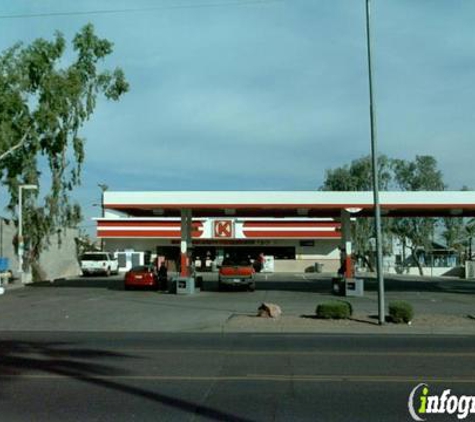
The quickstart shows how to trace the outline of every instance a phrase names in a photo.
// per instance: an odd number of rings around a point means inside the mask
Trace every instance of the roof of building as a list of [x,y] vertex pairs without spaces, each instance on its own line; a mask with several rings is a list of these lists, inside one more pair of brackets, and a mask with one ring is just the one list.
[[[128,215],[137,217],[158,216],[179,216],[182,209],[190,209],[193,216],[200,217],[240,216],[253,217],[339,217],[343,208],[357,216],[370,216],[374,214],[373,193],[369,191],[359,192],[295,191],[138,191],[131,192],[106,191],[104,195],[104,208],[123,212]],[[380,192],[381,212],[383,216],[395,217],[400,216],[475,216],[475,191],[429,191],[393,192]]]

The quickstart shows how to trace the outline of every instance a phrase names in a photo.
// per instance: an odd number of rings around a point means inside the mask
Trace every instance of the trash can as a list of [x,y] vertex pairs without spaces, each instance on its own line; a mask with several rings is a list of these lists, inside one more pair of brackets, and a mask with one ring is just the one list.
[[332,293],[335,295],[340,296],[344,296],[345,294],[345,282],[344,278],[338,277],[334,277],[336,278],[332,278]]
[[316,273],[322,273],[323,271],[323,264],[318,262],[314,264],[314,268]]
[[178,277],[173,280],[175,281],[174,282],[176,287],[176,294],[194,294],[195,292],[195,279],[192,277]]

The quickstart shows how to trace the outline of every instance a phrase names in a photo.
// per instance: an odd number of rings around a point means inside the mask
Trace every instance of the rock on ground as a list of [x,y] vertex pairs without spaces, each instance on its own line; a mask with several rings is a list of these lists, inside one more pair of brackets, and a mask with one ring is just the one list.
[[270,303],[262,303],[260,307],[258,309],[258,317],[274,318],[278,318],[282,313],[280,306]]

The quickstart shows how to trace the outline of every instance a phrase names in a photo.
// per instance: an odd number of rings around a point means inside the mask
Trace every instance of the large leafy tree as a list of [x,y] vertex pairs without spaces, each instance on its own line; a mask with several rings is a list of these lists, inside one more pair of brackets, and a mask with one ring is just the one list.
[[[457,251],[460,261],[472,259],[472,248],[473,238],[475,238],[475,219],[471,218],[455,217],[443,218],[443,229],[442,236],[445,240],[448,248]],[[470,190],[466,185],[460,190],[465,191]]]
[[[441,190],[445,188],[443,181],[442,173],[438,170],[435,158],[431,156],[418,156],[412,161],[397,159],[391,159],[382,155],[378,160],[379,167],[378,172],[380,184],[379,189],[383,191],[392,189],[408,191],[429,190]],[[393,235],[399,238],[404,250],[409,247],[415,263],[422,275],[422,264],[417,258],[421,250],[430,251],[434,230],[437,220],[425,218],[384,219],[383,230],[385,238],[390,240]],[[365,190],[372,190],[371,161],[369,156],[353,161],[348,165],[331,170],[327,170],[322,190],[360,191]],[[370,240],[374,232],[372,219],[359,218],[351,229],[357,258],[362,260],[372,269],[372,259],[373,253]],[[392,243],[387,241],[384,245],[384,253],[388,253]],[[403,262],[407,261],[403,256]]]
[[444,225],[445,229],[442,235],[447,242],[447,246],[458,252],[460,260],[473,260],[473,241],[475,238],[475,218],[470,219],[457,217],[444,218]]
[[[370,156],[366,156],[352,161],[349,165],[327,170],[324,182],[320,190],[333,191],[365,191],[372,190],[372,165]],[[359,260],[363,262],[372,270],[374,265],[374,254],[369,239],[374,231],[374,218],[358,218],[352,226],[352,238],[354,246],[355,257]],[[378,158],[380,190],[388,190],[392,181],[391,162],[386,156],[383,155]],[[383,230],[387,231],[387,226],[384,225]]]
[[19,184],[39,184],[40,180],[50,180],[42,189],[47,192],[42,199],[36,198],[37,194],[30,193],[25,197],[24,220],[26,231],[29,235],[30,257],[35,260],[52,234],[57,233],[63,228],[74,226],[81,218],[80,208],[70,200],[70,192],[80,184],[81,169],[84,162],[84,140],[79,131],[94,111],[98,95],[104,95],[107,99],[118,100],[128,89],[128,84],[121,69],[111,71],[101,69],[101,62],[113,52],[113,45],[109,40],[98,38],[92,25],[88,24],[77,33],[72,42],[72,54],[67,52],[67,46],[64,36],[57,32],[52,40],[38,39],[28,45],[18,44],[0,54],[0,176],[10,195],[9,209],[15,216]]
[[475,219],[471,218],[464,227],[463,232],[462,238],[463,240],[463,244],[466,248],[466,259],[468,260],[472,260],[473,258],[473,241],[475,238]]
[[441,234],[442,237],[445,241],[447,248],[451,249],[457,252],[459,257],[462,258],[466,243],[468,246],[468,239],[466,238],[467,230],[469,226],[465,224],[464,218],[458,217],[446,217],[442,219],[443,226],[443,230]]
[[[435,158],[431,156],[417,156],[413,161],[409,161],[398,159],[393,160],[394,178],[396,185],[400,190],[407,191],[436,191],[445,189],[442,172],[437,167],[437,162]],[[400,240],[403,246],[403,253],[407,247],[410,249],[412,258],[419,270],[420,275],[423,275],[422,263],[419,258],[420,251],[430,252],[432,248],[432,241],[434,237],[434,231],[437,224],[437,219],[431,218],[414,217],[412,218],[403,218],[393,219],[391,226],[391,230]]]
[[[365,191],[372,190],[372,164],[370,156],[366,156],[352,161],[350,165],[346,165],[333,169],[327,169],[324,182],[320,190],[331,191]],[[392,181],[391,162],[387,156],[381,155],[378,159],[379,172],[378,173],[380,189],[385,190],[389,189]]]

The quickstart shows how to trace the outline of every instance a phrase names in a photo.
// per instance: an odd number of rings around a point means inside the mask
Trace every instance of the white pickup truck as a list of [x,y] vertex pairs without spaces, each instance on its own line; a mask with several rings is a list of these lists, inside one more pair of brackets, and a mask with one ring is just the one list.
[[118,274],[118,260],[114,258],[112,254],[107,252],[90,252],[82,255],[80,259],[80,263],[82,274],[85,276],[93,274],[103,274],[107,276],[114,274]]

